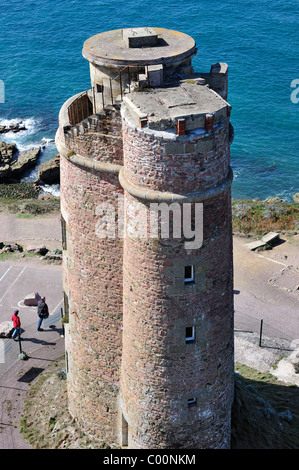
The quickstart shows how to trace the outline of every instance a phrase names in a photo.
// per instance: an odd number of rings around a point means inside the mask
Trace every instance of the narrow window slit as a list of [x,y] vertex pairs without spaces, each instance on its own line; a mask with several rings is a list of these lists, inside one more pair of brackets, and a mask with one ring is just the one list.
[[193,397],[191,398],[189,398],[188,401],[188,408],[194,407],[197,406],[197,398]]
[[184,276],[184,280],[185,284],[194,283],[194,266],[192,265],[188,265],[190,266],[185,266]]
[[195,327],[193,326],[191,327],[186,327],[185,335],[186,343],[187,344],[189,343],[193,343],[195,340]]

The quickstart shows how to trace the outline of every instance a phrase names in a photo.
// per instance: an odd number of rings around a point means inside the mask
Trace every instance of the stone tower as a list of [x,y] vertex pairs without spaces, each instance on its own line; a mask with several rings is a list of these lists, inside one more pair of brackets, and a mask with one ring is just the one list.
[[61,204],[64,255],[63,259],[65,314],[70,318],[66,330],[66,352],[69,410],[83,429],[103,444],[133,448],[230,448],[230,420],[233,395],[233,273],[232,259],[230,143],[232,139],[231,108],[227,101],[227,64],[213,64],[209,73],[194,73],[191,61],[197,50],[193,39],[185,34],[160,28],[137,28],[110,31],[96,35],[85,42],[82,55],[90,62],[91,89],[69,98],[60,111],[56,142],[61,158]]

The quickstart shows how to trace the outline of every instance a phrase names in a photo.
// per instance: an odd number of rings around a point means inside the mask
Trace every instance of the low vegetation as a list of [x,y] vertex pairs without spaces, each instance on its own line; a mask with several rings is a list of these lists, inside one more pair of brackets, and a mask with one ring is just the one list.
[[[232,449],[296,449],[299,445],[299,410],[298,387],[280,382],[271,373],[262,373],[248,367],[237,364],[235,376],[235,396],[232,411]],[[72,448],[98,448],[97,444],[89,437],[82,432],[67,410],[67,402],[65,366],[64,357],[61,357],[46,370],[42,372],[28,390],[19,429],[34,449],[45,448],[51,449]]]
[[0,201],[3,203],[8,203],[8,204],[12,201],[23,199],[36,199],[40,192],[40,188],[33,183],[27,182],[22,183],[0,184]]
[[235,368],[236,372],[235,377],[235,398],[232,410],[232,449],[297,449],[299,445],[299,388],[295,385],[288,385],[276,379],[276,377],[269,373],[262,373],[246,366],[237,364]]
[[60,210],[60,197],[46,197],[42,198],[40,194],[40,188],[33,183],[17,183],[15,184],[0,184],[0,211],[17,214],[17,217],[25,218],[29,218],[40,215],[43,215]]
[[237,234],[239,233],[251,235],[263,235],[271,231],[299,231],[299,204],[293,203],[288,203],[281,201],[278,197],[264,201],[256,200],[233,200],[232,205],[232,211],[233,219],[232,223],[233,227],[233,232]]
[[44,371],[39,375],[29,388],[24,403],[23,413],[20,422],[20,431],[25,439],[29,442],[32,447],[36,449],[88,448],[97,448],[96,444],[86,435],[82,432],[68,411],[66,383],[65,360],[64,356],[55,361]]

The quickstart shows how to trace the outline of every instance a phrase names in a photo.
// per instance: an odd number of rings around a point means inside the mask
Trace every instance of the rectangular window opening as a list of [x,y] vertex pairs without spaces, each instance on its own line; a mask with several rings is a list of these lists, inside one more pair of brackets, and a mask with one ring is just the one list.
[[195,327],[193,326],[191,327],[186,327],[186,335],[185,340],[186,338],[186,344],[191,343],[193,343],[195,340]]
[[189,398],[188,401],[188,408],[190,408],[196,406],[197,406],[197,398],[193,397],[191,398]]
[[129,429],[128,424],[122,413],[122,421],[121,438],[121,443],[122,447],[124,447],[128,446],[128,439]]
[[64,314],[63,316],[67,318],[69,318],[69,300],[67,295],[65,291],[63,291],[64,310]]
[[69,366],[68,353],[69,352],[65,351],[65,357],[66,369],[66,373],[70,372],[69,371]]
[[184,276],[184,280],[185,284],[194,283],[194,266],[192,265],[188,265],[190,266],[185,266]]
[[67,250],[67,244],[66,227],[66,222],[62,216],[61,217],[61,222],[62,240],[62,246],[63,250]]

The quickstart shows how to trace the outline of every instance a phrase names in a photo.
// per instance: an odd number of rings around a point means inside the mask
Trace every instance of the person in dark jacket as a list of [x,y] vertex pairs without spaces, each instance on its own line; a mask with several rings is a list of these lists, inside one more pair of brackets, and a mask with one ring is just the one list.
[[43,329],[41,327],[43,319],[47,318],[49,315],[48,305],[46,304],[45,300],[46,300],[44,296],[43,297],[42,295],[41,300],[38,301],[37,313],[39,318],[38,324],[37,331],[43,331]]
[[19,316],[18,317],[19,311],[17,310],[15,310],[12,316],[12,319],[14,330],[11,337],[13,338],[11,339],[15,339],[15,338],[18,334],[18,340],[20,339],[21,331],[20,332],[21,326],[21,322]]

